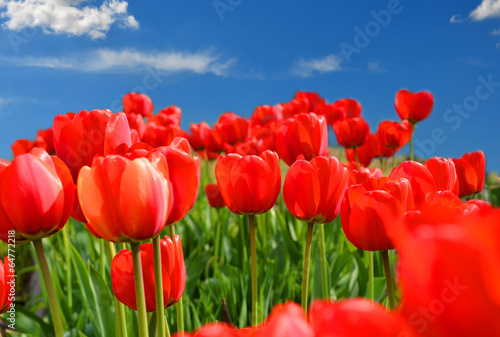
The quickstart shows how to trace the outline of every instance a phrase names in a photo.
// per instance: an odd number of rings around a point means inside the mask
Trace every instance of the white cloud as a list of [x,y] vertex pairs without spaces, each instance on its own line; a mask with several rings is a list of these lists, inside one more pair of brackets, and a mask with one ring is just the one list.
[[499,49],[500,49],[500,43],[499,41],[496,45],[496,48]]
[[112,25],[116,23],[120,28],[126,28],[137,29],[139,24],[134,17],[127,12],[128,2],[121,0],[105,0],[99,7],[90,5],[82,5],[88,0],[0,0],[0,18],[6,18],[3,27],[13,31],[19,31],[26,27],[42,29],[44,33],[61,34],[65,34],[77,36],[86,35],[93,39],[104,38]]
[[466,19],[461,19],[461,15],[455,15],[450,18],[450,23],[460,23],[465,21],[469,19],[473,21],[481,21],[485,19],[492,18],[500,18],[500,0],[482,0],[481,4],[478,7],[471,11]]
[[333,54],[327,56],[323,58],[315,59],[301,59],[295,62],[292,67],[292,72],[303,77],[308,77],[312,75],[316,72],[321,73],[327,73],[342,70],[341,65],[343,58]]
[[495,30],[490,33],[492,35],[500,35],[500,28],[499,28]]
[[154,67],[157,71],[168,72],[191,72],[200,74],[211,73],[220,76],[225,76],[228,70],[236,61],[236,59],[221,60],[220,56],[214,54],[211,50],[196,53],[165,51],[144,52],[133,49],[117,50],[103,49],[93,51],[76,55],[60,57],[34,57],[12,58],[0,58],[6,62],[18,66],[40,67],[87,72],[110,72],[127,73],[140,71],[147,67]]
[[381,66],[380,63],[376,62],[368,62],[367,69],[368,73],[388,73],[388,71]]

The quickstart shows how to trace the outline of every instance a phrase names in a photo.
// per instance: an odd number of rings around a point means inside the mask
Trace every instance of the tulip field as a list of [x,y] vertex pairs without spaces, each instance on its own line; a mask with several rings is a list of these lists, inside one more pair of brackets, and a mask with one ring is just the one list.
[[[500,244],[500,179],[494,172],[486,173],[486,157],[480,149],[457,158],[414,158],[413,140],[416,129],[425,128],[425,119],[432,113],[434,98],[430,92],[411,92],[403,88],[395,94],[394,114],[374,128],[363,119],[361,103],[349,97],[330,103],[314,92],[297,92],[292,100],[273,106],[261,105],[247,118],[230,112],[222,114],[214,126],[202,121],[183,131],[180,125],[183,110],[175,105],[156,111],[149,96],[132,92],[123,97],[123,112],[96,110],[55,115],[51,128],[39,131],[34,139],[20,139],[11,144],[14,155],[11,161],[0,159],[0,314],[0,336],[83,337],[246,336],[329,337],[360,336],[395,337],[500,337]],[[332,129],[336,139],[328,139],[328,131]],[[409,153],[400,150],[409,143]]]

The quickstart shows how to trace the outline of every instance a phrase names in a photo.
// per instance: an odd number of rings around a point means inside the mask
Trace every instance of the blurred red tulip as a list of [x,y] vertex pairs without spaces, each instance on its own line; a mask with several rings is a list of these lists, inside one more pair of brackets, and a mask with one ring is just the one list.
[[145,117],[151,114],[153,110],[153,104],[151,100],[147,95],[140,93],[132,93],[125,94],[122,101],[123,107],[123,111],[127,114],[131,113],[135,114],[139,114]]
[[205,325],[198,331],[192,337],[234,337],[238,336],[236,331],[229,325],[222,323],[210,323]]
[[313,329],[310,327],[306,319],[306,315],[301,307],[293,302],[291,302],[284,304],[276,305],[273,309],[270,315],[264,324],[258,328],[256,332],[251,336],[262,337],[314,337]]
[[319,106],[318,106],[317,110],[317,114],[320,115],[324,116],[326,120],[328,125],[332,125],[336,122],[345,118],[346,112],[345,114],[345,109],[342,107],[337,107],[334,103],[332,104],[327,104]]
[[[145,158],[139,158],[132,160],[116,155],[110,155],[105,157],[97,157],[91,168],[86,166],[81,169],[78,181],[78,194],[82,210],[92,231],[109,242],[138,242],[155,237],[164,227],[168,216],[172,195],[167,178],[149,161]],[[159,152],[156,157],[155,165],[163,168],[167,166],[165,158]]]
[[354,155],[354,151],[356,152],[359,164],[366,167],[370,165],[372,159],[383,156],[380,149],[380,145],[378,137],[370,133],[367,137],[365,144],[354,149],[346,149],[346,156],[348,161],[356,163],[356,158]]
[[14,265],[9,257],[5,257],[3,264],[0,259],[0,314],[6,312],[10,307],[14,299],[15,295],[15,274]]
[[251,122],[251,126],[255,126],[257,125],[264,126],[270,123],[277,121],[281,121],[283,118],[283,107],[279,105],[274,106],[264,105],[259,105],[254,111],[252,115],[250,120]]
[[483,189],[485,178],[485,167],[486,165],[484,153],[479,151],[464,154],[460,159],[453,159],[459,183],[459,196],[461,197],[478,193]]
[[215,123],[214,128],[221,137],[222,142],[226,143],[230,145],[234,145],[240,142],[244,142],[247,137],[250,125],[247,119],[230,112],[228,112],[221,115],[217,123]]
[[14,156],[18,156],[18,155],[27,153],[35,147],[39,147],[44,149],[50,154],[55,154],[53,139],[53,134],[52,127],[48,129],[38,131],[34,142],[27,139],[19,139],[14,142],[11,147],[13,152]]
[[192,148],[196,151],[200,151],[205,149],[208,135],[210,131],[210,126],[206,122],[202,122],[198,124],[191,124],[190,127],[191,133],[188,137],[189,142]]
[[236,154],[230,154],[226,156],[220,156],[217,161],[215,172],[217,183],[224,200],[232,212],[238,214],[258,214],[263,213],[272,208],[275,204],[281,188],[281,176],[279,164],[279,159],[276,153],[268,150],[263,152],[260,156],[249,155],[243,156]]
[[444,158],[438,157],[432,157],[425,162],[425,166],[433,176],[438,191],[450,191],[457,195],[459,194],[459,183],[456,172],[455,166],[452,160]]
[[73,177],[74,182],[76,182],[79,171],[83,166],[91,166],[94,157],[109,154],[113,152],[115,148],[122,144],[126,144],[129,148],[132,144],[130,128],[125,114],[121,113],[114,114],[109,110],[95,110],[89,111],[83,110],[76,114],[72,113],[56,116],[52,127],[54,135],[54,145],[57,155],[68,167]]
[[16,156],[28,153],[34,146],[34,142],[31,141],[27,139],[18,139],[14,141],[14,142],[11,146],[12,151],[15,157]]
[[[181,297],[184,291],[186,279],[186,274],[182,246],[179,235],[175,235],[175,243],[167,236],[160,240],[163,292],[163,299],[165,308],[175,304]],[[111,266],[111,272],[112,290],[118,300],[133,310],[137,310],[133,260],[132,256],[132,252],[127,249],[123,249],[114,257]],[[151,312],[156,311],[155,285],[154,258],[153,243],[146,243],[141,245],[140,250],[144,283],[146,304],[146,311]]]
[[500,251],[497,243],[500,238],[500,211],[496,208],[457,218],[456,222],[450,222],[450,218],[444,218],[442,223],[435,220],[442,218],[435,208],[429,210],[429,217],[434,223],[421,223],[416,226],[407,226],[412,229],[399,241],[398,246],[401,261],[400,278],[403,294],[401,308],[401,313],[422,337],[433,337],[500,336],[500,325],[498,319],[500,312],[500,289],[498,281],[500,277]]
[[353,118],[347,118],[337,122],[333,125],[333,129],[337,139],[338,144],[347,149],[357,147],[364,145],[370,132],[368,123],[361,117],[355,117]]
[[175,138],[178,137],[188,138],[188,134],[177,125],[159,125],[153,122],[148,122],[146,125],[146,129],[144,137],[144,142],[148,144],[154,148],[162,146],[166,146],[170,145]]
[[433,95],[429,92],[424,91],[416,93],[413,93],[405,89],[402,89],[397,92],[395,100],[395,108],[401,120],[407,120],[413,124],[417,123],[423,120],[428,117],[432,110],[434,102]]
[[5,161],[0,161],[0,239],[7,242],[9,230],[15,230],[16,243],[44,238],[57,232],[64,227],[70,215],[73,205],[75,193],[75,188],[69,171],[65,164],[57,157],[51,156],[42,148],[34,148],[29,153],[17,156],[12,163]]
[[209,203],[211,207],[216,208],[222,208],[226,206],[226,205],[218,187],[217,184],[207,184],[205,187],[205,193]]
[[340,211],[340,205],[348,182],[349,172],[335,157],[315,157],[310,162],[300,159],[293,163],[287,173],[283,188],[283,198],[288,209],[293,216],[305,222],[326,223],[333,221]]
[[423,165],[414,161],[405,161],[395,168],[392,171],[389,177],[393,179],[406,178],[410,182],[416,208],[433,197],[437,190],[434,178],[428,169]]
[[377,179],[368,179],[362,184],[349,186],[346,191],[344,199],[341,206],[341,217],[342,227],[347,238],[353,245],[362,250],[372,251],[393,249],[394,245],[392,241],[392,226],[402,219],[405,212],[413,209],[414,207],[410,184],[405,178],[398,181],[385,177]]
[[127,119],[131,130],[136,130],[139,138],[141,141],[144,140],[144,136],[146,131],[146,125],[144,121],[144,119],[142,115],[133,113],[129,113],[128,115],[127,113]]
[[221,136],[218,131],[214,129],[210,129],[207,134],[206,143],[205,141],[206,148],[209,152],[216,153],[220,153],[224,151],[224,143]]
[[359,336],[382,337],[417,337],[413,330],[405,321],[401,316],[395,313],[391,313],[377,303],[364,299],[360,298],[358,299],[346,299],[339,302],[331,302],[318,300],[312,303],[312,307],[309,313],[309,320],[314,332],[314,337],[344,337]]
[[[380,142],[382,148],[389,148],[389,152],[390,152],[392,156],[400,149],[404,146],[409,142],[411,136],[412,130],[410,123],[406,119],[400,123],[398,122],[384,121],[380,123],[377,132]],[[384,149],[382,150],[384,153]]]
[[[166,158],[168,168],[163,173],[168,180],[171,186],[171,201],[173,205],[166,222],[167,225],[174,224],[184,217],[191,208],[196,200],[198,194],[200,179],[200,161],[198,157],[191,157],[190,152],[190,145],[186,138],[175,138],[170,146],[159,147],[152,152],[152,156],[155,156],[154,153],[159,152]],[[150,159],[153,161],[153,157]]]
[[345,118],[349,118],[360,117],[361,115],[362,108],[359,102],[353,99],[348,98],[344,98],[336,101],[332,104],[333,108],[338,111],[342,111],[343,113],[343,117]]
[[172,125],[175,126],[180,127],[180,124],[182,115],[182,111],[178,106],[173,105],[159,111],[158,115],[150,115],[147,117],[147,121],[156,123],[157,125],[168,126]]
[[360,167],[358,170],[354,169],[349,172],[349,179],[348,184],[349,186],[357,184],[361,184],[370,178],[374,178],[378,179],[383,177],[383,173],[382,172],[379,168],[375,168],[369,169],[364,167]]
[[326,121],[323,116],[319,116],[313,113],[301,113],[292,118],[286,120],[282,122],[277,131],[276,138],[276,151],[281,159],[290,167],[299,155],[303,155],[307,161],[317,156],[325,156],[328,149],[328,134]]

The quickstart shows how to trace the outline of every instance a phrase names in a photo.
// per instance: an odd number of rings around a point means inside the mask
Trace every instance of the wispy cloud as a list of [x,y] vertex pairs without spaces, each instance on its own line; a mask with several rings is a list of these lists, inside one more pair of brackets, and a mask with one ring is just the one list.
[[313,59],[300,59],[293,64],[292,69],[293,73],[303,77],[307,77],[311,76],[316,73],[327,73],[342,70],[341,64],[344,59],[337,55],[332,54],[323,58]]
[[178,72],[191,72],[199,74],[212,73],[219,76],[223,76],[227,75],[228,70],[237,60],[233,58],[223,60],[221,56],[216,54],[211,50],[192,53],[188,52],[166,51],[154,51],[150,52],[138,51],[134,49],[115,50],[109,49],[100,49],[76,55],[56,57],[44,57],[0,58],[5,62],[18,66],[33,67],[40,67],[85,72],[112,73],[130,73],[139,71],[147,67],[152,67],[159,71],[175,73]]
[[117,24],[120,28],[139,29],[139,24],[133,15],[130,15],[127,10],[128,2],[121,0],[108,0],[102,1],[100,6],[81,5],[88,0],[0,0],[0,18],[7,20],[2,24],[4,28],[15,31],[19,31],[24,28],[37,28],[42,29],[44,33],[61,34],[66,34],[76,36],[86,35],[93,39],[104,38],[112,25]]
[[500,0],[482,0],[481,4],[470,12],[468,16],[463,20],[460,14],[452,16],[450,19],[450,23],[459,23],[464,22],[468,20],[477,21],[481,21],[490,18],[500,18]]
[[370,73],[379,73],[377,74],[384,73],[388,73],[389,71],[385,69],[377,62],[368,62],[367,68],[367,72]]
[[492,35],[500,35],[500,28],[499,28],[495,30],[490,33]]

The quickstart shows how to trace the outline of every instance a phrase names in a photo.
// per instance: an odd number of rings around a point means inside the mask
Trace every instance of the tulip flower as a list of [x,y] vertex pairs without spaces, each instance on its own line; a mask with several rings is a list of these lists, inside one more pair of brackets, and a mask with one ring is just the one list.
[[[168,236],[160,240],[163,293],[163,300],[165,309],[179,301],[184,291],[186,275],[183,253],[180,237],[175,234],[174,241]],[[132,252],[127,249],[123,249],[113,259],[111,266],[111,270],[112,290],[118,300],[130,308],[137,311],[137,306],[133,266],[132,259]],[[146,311],[151,312],[156,310],[155,286],[153,248],[153,243],[145,243],[140,246],[140,252],[146,302]]]
[[302,292],[302,304],[304,311],[307,311],[307,296],[309,272],[310,250],[314,223],[319,223],[321,260],[323,297],[328,297],[326,266],[326,257],[323,224],[333,221],[337,216],[340,210],[340,206],[349,177],[349,171],[334,157],[315,157],[309,163],[302,158],[292,164],[286,175],[283,190],[283,196],[285,204],[292,215],[308,224],[304,262]]
[[198,124],[191,124],[190,127],[191,133],[188,137],[189,142],[194,151],[199,151],[203,150],[207,147],[205,144],[207,140],[209,130],[210,132],[210,126],[206,122],[202,122]]
[[417,123],[427,118],[431,112],[434,104],[433,95],[429,92],[424,91],[416,93],[413,93],[405,89],[402,89],[397,92],[394,104],[397,112],[401,120],[407,120],[411,123],[410,152],[410,160],[414,160],[413,141],[413,135]]
[[[395,248],[392,238],[395,224],[399,223],[406,212],[415,209],[410,184],[406,179],[402,178],[397,181],[386,177],[377,179],[368,179],[363,184],[348,186],[341,208],[341,220],[343,230],[348,240],[359,249],[370,251],[381,251],[387,285],[389,301],[391,308],[395,305],[392,277],[387,251]],[[370,299],[374,300],[373,275],[373,254],[370,253],[369,266],[369,291]]]
[[167,146],[171,144],[175,138],[179,137],[188,138],[188,134],[177,125],[161,125],[154,122],[149,122],[146,124],[146,128],[143,141],[148,144],[154,148],[162,146]]
[[12,163],[4,161],[0,162],[0,239],[7,242],[9,230],[15,230],[16,239],[17,243],[41,239],[49,236],[61,230],[67,222],[72,209],[74,199],[75,189],[69,170],[61,160],[54,156],[49,156],[47,152],[41,148],[34,148],[29,153],[17,156]]
[[15,291],[15,276],[14,267],[10,258],[5,256],[3,263],[0,259],[0,314],[6,312],[10,307],[14,299]]
[[478,151],[464,154],[460,159],[453,159],[459,183],[459,196],[461,197],[479,193],[483,189],[485,178],[485,157],[483,151]]
[[211,207],[216,208],[222,208],[226,206],[226,205],[218,187],[217,184],[207,184],[204,189],[205,189],[205,194]]
[[[428,214],[426,218],[431,219],[434,223],[422,222],[415,224],[407,224],[408,231],[398,239],[398,248],[401,260],[400,277],[403,295],[401,307],[401,313],[421,337],[441,336],[446,337],[487,336],[500,336],[500,327],[498,320],[500,309],[498,281],[500,274],[500,252],[497,243],[500,238],[499,226],[500,220],[500,210],[492,209],[460,217],[453,221],[440,215],[437,208],[427,210]],[[435,219],[444,219],[442,222]]]
[[367,137],[365,144],[355,148],[345,149],[347,161],[356,163],[356,159],[357,157],[358,164],[366,167],[370,165],[372,159],[386,155],[386,153],[382,153],[380,142],[378,137],[370,133]]
[[335,110],[342,111],[343,113],[343,118],[349,118],[360,117],[361,115],[362,108],[359,102],[353,99],[347,98],[346,98],[335,101],[332,105]]
[[417,162],[411,161],[406,161],[402,163],[391,172],[390,177],[394,179],[405,178],[410,182],[414,200],[417,208],[422,204],[434,196],[437,190],[434,178],[429,170],[423,165]]
[[273,106],[265,105],[261,105],[256,108],[253,113],[250,119],[251,125],[252,127],[257,125],[264,126],[268,124],[274,122],[283,120],[283,107],[279,105]]
[[400,149],[407,144],[411,136],[412,130],[410,123],[406,119],[401,123],[388,121],[384,121],[380,123],[377,131],[377,135],[381,144],[382,148],[389,148],[393,159],[393,169],[395,165],[395,153]]
[[[87,167],[82,167],[78,180],[78,194],[81,206],[90,228],[101,237],[108,241],[117,242],[139,242],[157,236],[165,225],[168,216],[171,194],[168,181],[164,176],[151,162],[144,158],[139,158],[132,160],[116,155],[96,158],[91,168]],[[158,166],[167,166],[165,158],[158,160]]]
[[253,336],[263,337],[267,336],[280,337],[315,337],[313,330],[307,322],[305,313],[301,307],[294,303],[290,302],[285,304],[276,305],[265,323],[257,329]]
[[266,149],[260,156],[249,155],[243,156],[236,154],[231,154],[219,157],[215,169],[215,173],[218,185],[223,198],[231,211],[236,214],[249,214],[250,237],[252,266],[252,325],[257,325],[257,276],[254,215],[266,212],[274,206],[278,197],[281,187],[281,175],[279,165],[279,159],[276,153]]
[[222,142],[226,143],[230,145],[234,145],[239,142],[244,142],[247,137],[250,125],[247,119],[230,112],[228,112],[221,115],[217,123],[215,123],[214,128],[221,137]]
[[303,155],[306,160],[310,160],[316,156],[325,156],[328,148],[328,134],[326,121],[323,116],[319,116],[313,113],[300,113],[293,117],[283,121],[279,127],[276,134],[276,151],[281,159],[290,167],[299,155]]
[[352,118],[347,118],[337,122],[333,124],[333,129],[337,139],[338,144],[347,149],[355,149],[365,144],[366,141],[370,132],[368,123],[361,117],[356,117]]
[[178,107],[173,105],[159,111],[158,115],[150,115],[146,118],[148,122],[152,122],[158,125],[167,126],[175,126],[180,127],[180,125],[182,114],[182,110]]
[[[144,139],[145,134],[146,130],[146,124],[145,124],[143,116],[140,114],[133,113],[129,113],[128,115],[127,113],[127,118],[131,132],[131,138],[133,138],[132,134],[135,130],[140,141],[143,141]],[[132,143],[136,143],[133,140]]]
[[354,169],[349,172],[349,177],[348,186],[354,185],[357,184],[361,184],[370,178],[382,178],[383,174],[381,170],[377,168],[368,169],[364,167],[360,167],[359,170]]
[[376,303],[365,299],[360,298],[358,299],[346,299],[336,303],[316,300],[313,304],[309,316],[309,320],[314,332],[314,337],[328,337],[332,336],[339,337],[364,336],[369,332],[369,337],[417,337],[413,330],[399,314],[387,312],[387,310]]
[[432,157],[426,161],[424,165],[429,171],[432,175],[434,179],[437,191],[450,191],[457,195],[459,194],[459,183],[456,171],[455,166],[452,160],[444,158],[438,157]]
[[122,100],[123,106],[123,111],[127,114],[133,113],[134,114],[139,114],[145,117],[151,114],[153,110],[153,104],[151,100],[147,95],[140,93],[129,93],[124,96]]

